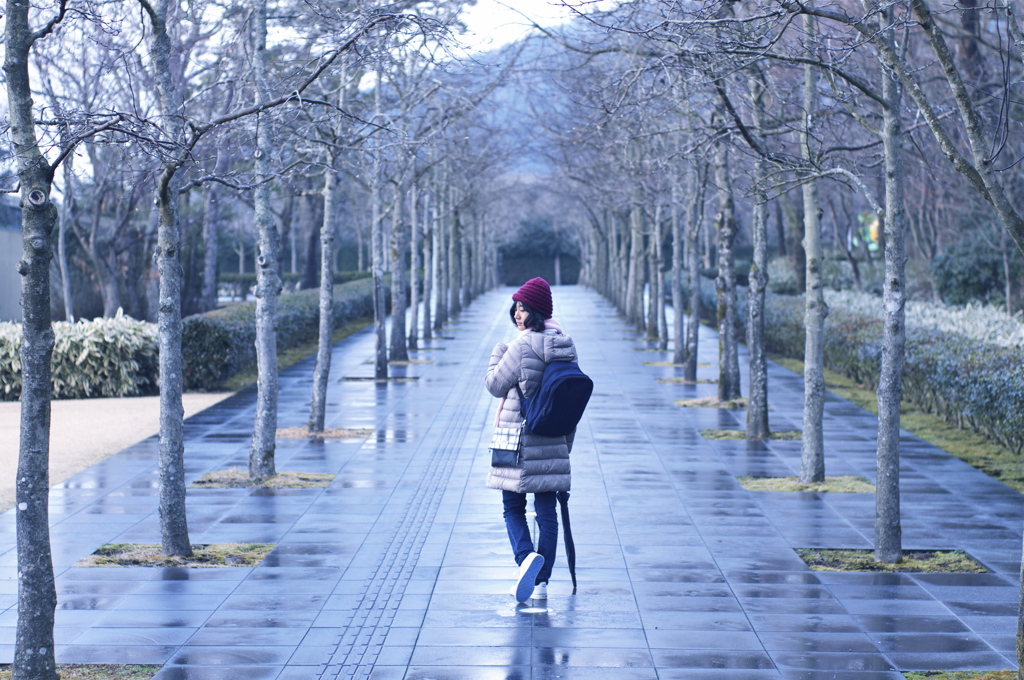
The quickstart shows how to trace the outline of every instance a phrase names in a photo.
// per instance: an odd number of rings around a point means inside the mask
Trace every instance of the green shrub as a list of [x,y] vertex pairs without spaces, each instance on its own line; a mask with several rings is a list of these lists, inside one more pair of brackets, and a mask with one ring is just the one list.
[[[980,432],[1019,455],[1024,448],[1024,420],[1019,415],[1024,409],[1024,347],[1017,345],[1002,346],[973,339],[962,333],[922,325],[916,326],[908,322],[903,381],[903,397],[924,411],[937,414],[948,422]],[[878,316],[838,306],[834,300],[825,328],[824,362],[827,367],[851,378],[871,389],[877,389],[881,364],[883,324]],[[804,340],[803,316],[804,301],[802,296],[773,296],[766,300],[766,344],[769,351],[803,360]]]
[[[222,284],[229,284],[236,287],[240,285],[248,289],[256,285],[257,277],[256,273],[247,273],[241,274],[234,272],[228,272],[219,274],[218,281]],[[333,283],[337,285],[363,279],[369,279],[373,274],[369,271],[336,271],[334,275]],[[280,278],[287,284],[293,284],[301,279],[300,273],[283,273]]]
[[[182,331],[183,375],[186,390],[212,390],[225,380],[256,365],[255,332],[255,301],[234,304],[225,308],[184,318]],[[279,352],[315,340],[318,333],[319,305],[319,290],[305,290],[296,293],[280,295],[277,306],[277,344]],[[373,315],[372,282],[366,278],[334,287],[334,328]]]
[[[122,397],[156,393],[159,384],[157,325],[134,320],[119,313],[116,318],[54,323],[55,343],[51,366],[54,398]],[[185,318],[182,324],[183,375],[186,390],[214,389],[226,379],[255,366],[255,302],[248,302]],[[277,310],[278,352],[315,340],[318,333],[319,306],[318,289],[279,296]],[[21,368],[19,352],[22,337],[20,324],[0,322],[0,400],[14,401],[21,397]],[[334,328],[372,316],[372,282],[364,278],[334,287]],[[385,287],[386,300],[390,300],[390,289]]]
[[[124,316],[119,312],[116,317],[74,322],[55,322],[53,326],[55,341],[51,362],[52,398],[57,399],[134,396],[155,393],[157,385],[158,367],[156,326]],[[21,324],[1,323],[0,328],[0,400],[18,400],[21,393],[21,366],[18,352],[22,337]]]
[[[932,260],[932,264],[936,286],[943,300],[950,304],[959,305],[974,301],[988,302],[999,305],[1005,304],[1004,293],[1005,280],[1001,254],[978,237],[959,241]],[[1024,269],[1024,262],[1016,248],[1011,247],[1009,256],[1011,280],[1019,280]]]
[[[947,422],[979,432],[1019,455],[1024,451],[1024,384],[1024,329],[1019,321],[991,307],[956,308],[919,302],[907,303],[907,336],[903,380],[903,397],[926,413],[935,413]],[[881,367],[883,323],[881,299],[867,294],[829,292],[826,296],[831,309],[825,321],[824,366],[847,376],[873,390],[877,388]],[[765,305],[766,348],[771,352],[803,361],[805,340],[804,297],[768,294]],[[716,323],[716,293],[713,282],[701,281],[702,320],[714,327]],[[738,337],[745,338],[746,289],[737,288]]]

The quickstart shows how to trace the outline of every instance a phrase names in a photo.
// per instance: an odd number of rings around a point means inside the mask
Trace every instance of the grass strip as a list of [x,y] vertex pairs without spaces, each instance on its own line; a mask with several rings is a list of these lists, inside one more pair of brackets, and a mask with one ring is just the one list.
[[320,432],[311,432],[306,426],[299,426],[297,427],[281,428],[276,431],[276,438],[283,439],[295,439],[310,438],[315,439],[338,438],[366,438],[373,434],[374,430],[371,428],[326,428]]
[[685,385],[706,384],[716,384],[718,380],[708,379],[699,379],[694,381],[679,377],[670,377],[668,378],[658,378],[657,382],[665,384],[681,384]]
[[281,472],[261,480],[253,480],[246,471],[234,467],[226,470],[216,471],[204,474],[194,481],[189,487],[196,489],[223,488],[282,489],[311,488],[325,488],[332,482],[336,475],[332,473],[290,472]]
[[[162,667],[153,665],[98,664],[57,664],[58,677],[62,680],[150,680]],[[0,665],[0,680],[11,680],[13,676],[13,670],[11,664]]]
[[906,671],[902,673],[907,680],[1017,680],[1017,671],[1008,670],[956,671],[942,670],[940,671]]
[[678,400],[674,402],[676,406],[691,408],[720,408],[732,410],[747,408],[747,402],[746,398],[740,398],[721,401],[715,396],[709,396],[695,399]]
[[[649,366],[672,367],[684,367],[686,364],[675,363],[668,361],[650,361],[648,362],[642,362],[642,365]],[[698,367],[707,367],[713,365],[711,364],[702,362],[697,364]]]
[[[699,431],[703,438],[711,440],[747,440],[746,432],[744,430],[730,429],[707,429]],[[798,441],[802,440],[802,431],[798,430],[786,431],[770,432],[767,440],[776,441]]]
[[824,482],[818,483],[800,483],[797,477],[748,477],[736,477],[743,488],[749,491],[806,492],[859,493],[875,493],[875,485],[862,476],[848,476],[826,477]]
[[[282,370],[318,352],[318,341],[312,341],[280,352],[278,356],[278,369]],[[236,392],[256,383],[258,370],[254,369],[239,373],[217,386],[216,391],[225,391]],[[346,324],[338,328],[333,332],[331,342],[333,344],[367,327],[372,323],[372,319],[365,319]]]
[[120,543],[103,545],[92,554],[83,558],[74,566],[81,567],[119,567],[124,566],[210,568],[233,567],[257,567],[275,546],[271,544],[253,543],[249,544],[235,543],[192,545],[193,555],[189,557],[163,555],[160,544],[141,544]]
[[813,571],[895,572],[918,573],[922,572],[937,573],[986,573],[990,571],[963,551],[905,551],[901,562],[892,564],[875,561],[873,551],[869,549],[822,549],[800,548],[795,551]]
[[[901,428],[934,445],[1019,492],[1024,494],[1024,458],[968,429],[960,429],[935,415],[924,412],[905,400],[901,406]],[[825,369],[826,388],[877,416],[877,398],[874,392],[841,374]],[[802,376],[804,362],[772,355],[771,360]]]

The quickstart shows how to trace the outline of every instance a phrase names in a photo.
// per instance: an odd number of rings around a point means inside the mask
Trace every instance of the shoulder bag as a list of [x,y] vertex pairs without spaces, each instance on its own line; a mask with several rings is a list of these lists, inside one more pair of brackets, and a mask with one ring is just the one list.
[[490,445],[491,457],[491,466],[496,467],[518,467],[523,423],[519,423],[513,426],[505,427],[500,426],[500,416],[504,403],[503,399],[496,414],[494,431]]

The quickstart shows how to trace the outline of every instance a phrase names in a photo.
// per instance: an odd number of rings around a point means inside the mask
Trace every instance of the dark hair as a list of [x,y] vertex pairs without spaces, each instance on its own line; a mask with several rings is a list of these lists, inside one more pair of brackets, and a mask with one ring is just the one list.
[[513,324],[516,324],[515,315],[517,304],[522,305],[523,309],[528,313],[524,326],[530,330],[541,332],[545,329],[545,320],[541,314],[522,302],[514,301],[509,311]]

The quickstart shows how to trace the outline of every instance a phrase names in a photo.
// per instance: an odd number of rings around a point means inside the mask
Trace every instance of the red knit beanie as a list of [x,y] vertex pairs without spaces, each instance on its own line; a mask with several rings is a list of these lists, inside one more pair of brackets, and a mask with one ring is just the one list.
[[515,301],[521,302],[543,316],[544,320],[552,317],[553,305],[550,287],[547,281],[542,278],[538,277],[526,282],[511,298]]

